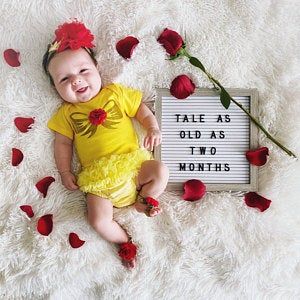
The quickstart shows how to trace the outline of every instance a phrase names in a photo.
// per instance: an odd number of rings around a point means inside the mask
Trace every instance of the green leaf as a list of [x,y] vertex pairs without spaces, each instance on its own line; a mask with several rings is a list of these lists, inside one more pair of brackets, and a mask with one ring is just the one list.
[[230,105],[231,99],[231,98],[227,91],[223,88],[221,88],[220,100],[222,104],[225,108],[226,109],[228,109]]
[[199,60],[195,57],[190,57],[189,60],[190,63],[195,66],[199,68],[204,72],[206,72],[205,69],[205,68]]

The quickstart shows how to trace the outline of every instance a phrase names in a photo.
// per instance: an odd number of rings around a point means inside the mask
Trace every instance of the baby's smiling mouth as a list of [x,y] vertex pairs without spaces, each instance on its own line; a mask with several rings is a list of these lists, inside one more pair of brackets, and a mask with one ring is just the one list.
[[81,88],[76,91],[76,92],[80,93],[84,93],[88,88],[88,86]]

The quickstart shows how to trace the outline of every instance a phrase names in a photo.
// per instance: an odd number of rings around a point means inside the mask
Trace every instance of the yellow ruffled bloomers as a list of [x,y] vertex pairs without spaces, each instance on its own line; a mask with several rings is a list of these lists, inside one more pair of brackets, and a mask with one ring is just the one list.
[[124,154],[111,155],[110,157],[104,157],[88,167],[83,169],[83,170],[78,177],[78,184],[81,190],[85,192],[97,195],[104,198],[110,199],[115,207],[121,207],[133,204],[135,201],[137,196],[136,185],[136,177],[141,166],[144,161],[152,159],[151,153],[144,149],[137,149],[139,150]]

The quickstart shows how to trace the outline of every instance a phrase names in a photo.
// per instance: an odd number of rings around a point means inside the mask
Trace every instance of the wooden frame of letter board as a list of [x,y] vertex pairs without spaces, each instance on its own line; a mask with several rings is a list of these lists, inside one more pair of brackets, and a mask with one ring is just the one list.
[[[250,165],[250,172],[249,176],[250,182],[246,184],[225,183],[210,183],[206,184],[207,190],[210,191],[258,191],[258,170],[256,166]],[[243,96],[249,97],[250,101],[249,100],[250,113],[255,117],[257,116],[258,108],[258,93],[256,89],[226,89],[232,97]],[[157,88],[157,98],[155,102],[155,114],[159,123],[161,129],[162,104],[161,106],[162,97],[174,97],[170,94],[169,89],[163,88]],[[250,124],[249,149],[256,149],[258,146],[258,129],[246,114],[244,115],[249,118]],[[210,96],[220,96],[215,90],[211,89],[196,89],[195,93],[191,96],[197,96],[201,97]],[[180,182],[176,182],[168,183],[167,188],[168,191],[174,191],[183,190],[183,185],[184,181]],[[161,145],[160,145],[154,149],[154,156],[157,160],[161,161]],[[184,104],[184,100],[175,100],[178,101],[182,101],[183,109],[185,108]],[[236,105],[232,101],[230,105]],[[197,175],[195,177],[190,179],[197,179]],[[226,113],[226,109],[224,107],[224,113]]]

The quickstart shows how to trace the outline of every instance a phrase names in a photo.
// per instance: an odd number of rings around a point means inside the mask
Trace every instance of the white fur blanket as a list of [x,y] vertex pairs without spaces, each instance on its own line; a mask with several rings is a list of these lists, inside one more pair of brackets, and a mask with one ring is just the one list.
[[[164,211],[161,216],[151,219],[137,213],[131,207],[116,211],[116,219],[131,233],[139,248],[137,267],[134,271],[126,271],[121,265],[114,246],[102,240],[87,223],[84,196],[79,192],[69,192],[62,187],[53,159],[53,135],[46,127],[46,121],[61,102],[43,74],[41,64],[42,56],[58,24],[75,17],[84,22],[97,37],[97,58],[101,67],[101,74],[105,83],[116,81],[143,90],[145,102],[155,96],[155,87],[168,87],[174,77],[183,73],[191,75],[198,87],[212,87],[201,73],[183,60],[168,62],[164,50],[155,40],[166,26],[185,35],[188,48],[224,86],[235,88],[257,88],[259,92],[259,118],[271,133],[300,156],[299,19],[300,6],[294,1],[252,1],[198,0],[184,1],[139,0],[125,1],[110,0],[74,1],[1,0],[1,51],[12,47],[21,52],[21,67],[12,69],[1,59],[0,128],[0,298],[5,299],[270,299],[300,299],[300,219],[299,162],[290,158],[260,134],[260,145],[269,147],[271,154],[268,163],[259,169],[259,193],[273,201],[270,208],[263,213],[245,206],[242,196],[228,193],[208,193],[204,199],[196,203],[187,203],[174,194],[166,193],[160,198]],[[140,41],[130,62],[122,59],[115,50],[116,41],[128,35],[135,35]],[[36,223],[39,217],[46,214],[53,214],[54,227],[50,236],[42,236],[36,230]],[[34,127],[27,133],[20,133],[13,124],[14,117],[35,117]],[[46,176],[54,176],[56,180],[50,187],[45,200],[35,188],[35,182]],[[72,249],[68,242],[68,232],[76,232],[86,242],[81,248]],[[23,149],[24,161],[17,168],[11,165],[11,148]],[[25,204],[31,205],[36,213],[31,220],[18,207]]]

